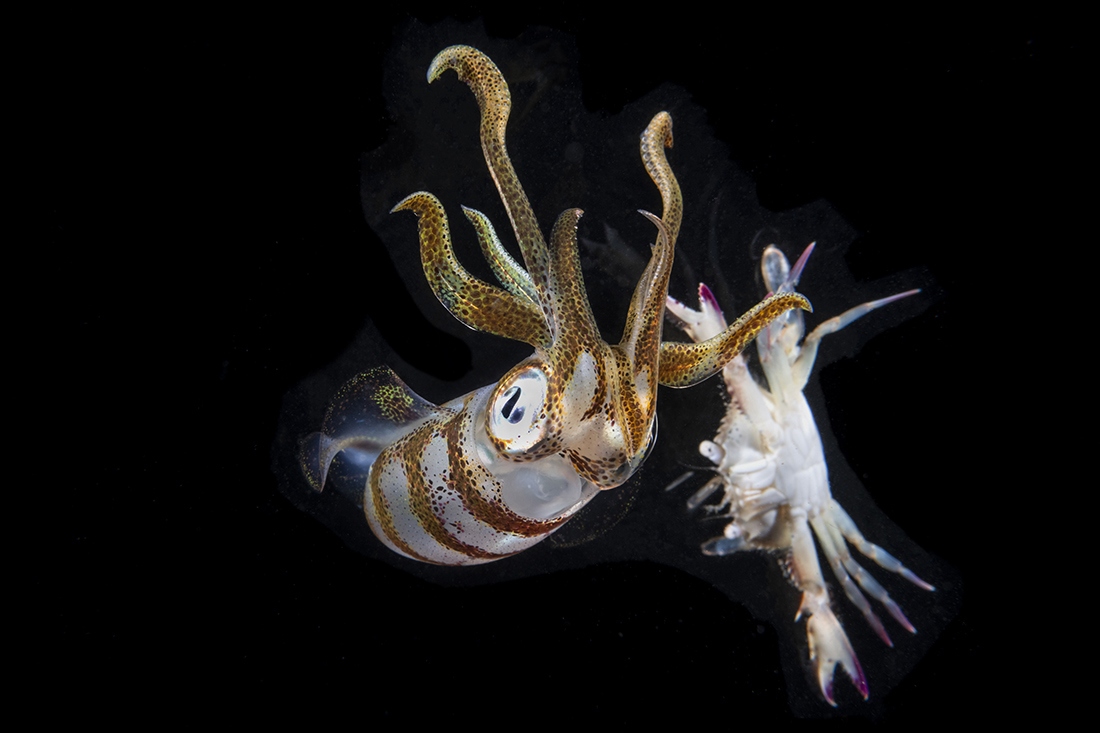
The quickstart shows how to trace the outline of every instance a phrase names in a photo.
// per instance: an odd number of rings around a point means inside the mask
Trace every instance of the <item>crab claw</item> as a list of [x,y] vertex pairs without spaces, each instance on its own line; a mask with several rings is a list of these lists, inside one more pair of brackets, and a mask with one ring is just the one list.
[[699,310],[697,311],[670,296],[666,296],[666,316],[692,338],[696,342],[704,341],[720,334],[726,329],[727,323],[714,295],[705,283],[700,283],[698,291],[699,295]]
[[831,609],[829,594],[824,583],[804,511],[795,510],[790,512],[792,549],[788,565],[792,579],[803,592],[802,599],[795,621],[807,614],[807,634],[810,662],[825,700],[832,706],[837,707],[833,695],[833,679],[836,665],[840,663],[865,701],[869,693],[867,682],[861,667],[841,624]]
[[817,607],[811,612],[807,605],[810,595],[804,594],[802,606],[799,611],[799,616],[805,611],[812,614],[807,621],[807,632],[810,662],[813,666],[819,686],[826,700],[831,706],[837,707],[833,695],[833,678],[836,665],[840,664],[864,699],[868,698],[869,692],[867,683],[857,657],[839,621],[827,605]]

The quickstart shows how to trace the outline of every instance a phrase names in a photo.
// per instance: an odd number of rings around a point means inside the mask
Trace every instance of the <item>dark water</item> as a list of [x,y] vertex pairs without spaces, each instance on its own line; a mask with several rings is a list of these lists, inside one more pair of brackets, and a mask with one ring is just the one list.
[[[363,722],[512,714],[606,716],[621,721],[672,711],[687,723],[718,708],[729,725],[818,716],[931,719],[960,704],[987,710],[990,648],[987,568],[996,525],[984,511],[992,489],[970,452],[986,418],[967,409],[979,366],[1002,363],[973,337],[995,316],[972,292],[981,222],[991,217],[986,163],[996,157],[978,134],[1002,106],[1009,79],[1028,86],[1026,35],[972,39],[914,32],[894,38],[809,26],[796,32],[756,23],[725,30],[676,22],[669,41],[640,22],[573,25],[574,34],[478,23],[408,24],[380,18],[340,28],[226,31],[141,43],[141,53],[164,63],[145,83],[158,102],[110,127],[113,142],[140,125],[144,137],[118,174],[134,205],[58,212],[53,237],[75,247],[85,226],[107,236],[119,220],[125,241],[147,242],[148,260],[102,248],[75,261],[104,274],[80,280],[89,295],[72,343],[97,378],[79,390],[78,413],[106,420],[88,445],[92,471],[68,505],[57,544],[62,560],[35,581],[52,644],[32,662],[33,679],[67,683],[95,680],[89,700],[109,706],[96,678],[101,669],[152,699],[171,700],[176,689],[205,689],[216,698],[246,691],[259,708],[364,705]],[[622,497],[598,497],[564,539],[506,561],[464,571],[425,567],[385,552],[338,496],[311,496],[293,472],[286,447],[318,421],[328,395],[345,379],[370,364],[388,363],[423,397],[439,403],[498,379],[530,347],[468,331],[434,301],[418,269],[414,217],[383,213],[410,191],[429,189],[445,203],[462,263],[488,279],[459,204],[484,210],[508,244],[512,234],[479,152],[473,96],[450,75],[429,86],[422,77],[436,51],[457,41],[477,46],[497,62],[512,85],[510,153],[544,230],[564,207],[583,207],[581,237],[606,242],[605,224],[619,231],[628,248],[608,258],[582,248],[588,292],[604,336],[617,340],[637,263],[653,230],[635,210],[661,205],[637,155],[637,136],[659,109],[673,114],[676,144],[669,157],[686,199],[671,294],[688,299],[699,279],[711,284],[729,315],[763,296],[754,258],[772,241],[793,256],[812,239],[819,243],[799,289],[815,304],[809,327],[860,302],[917,286],[925,290],[825,339],[807,394],[824,436],[834,495],[870,538],[939,588],[930,594],[872,568],[920,632],[912,637],[886,619],[895,647],[885,648],[845,599],[835,604],[868,678],[872,698],[865,704],[838,670],[836,711],[820,701],[803,675],[804,625],[793,623],[798,597],[766,555],[704,558],[697,547],[718,530],[682,510],[705,470],[672,493],[662,488],[701,460],[695,446],[713,435],[723,408],[719,382],[660,394],[658,446]],[[128,111],[143,78],[122,54],[107,69],[131,69],[135,82],[103,96]],[[95,159],[81,169],[104,170],[110,153],[87,144]],[[423,705],[403,702],[411,688]]]

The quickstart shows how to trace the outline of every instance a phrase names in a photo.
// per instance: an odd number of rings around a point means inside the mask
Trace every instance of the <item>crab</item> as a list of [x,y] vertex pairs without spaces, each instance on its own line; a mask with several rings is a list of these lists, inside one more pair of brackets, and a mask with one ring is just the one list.
[[[831,598],[819,564],[814,535],[845,596],[889,647],[894,644],[864,593],[883,605],[896,622],[909,633],[917,632],[888,592],[850,553],[849,544],[883,568],[930,592],[935,589],[877,544],[867,541],[845,509],[832,497],[821,437],[803,392],[813,367],[821,339],[876,309],[919,292],[912,290],[857,306],[821,324],[803,341],[805,330],[802,312],[792,310],[763,330],[757,338],[758,355],[767,383],[758,385],[741,354],[721,372],[731,401],[715,438],[701,442],[699,452],[715,466],[715,476],[688,500],[688,509],[696,509],[721,488],[721,502],[707,507],[712,513],[729,520],[721,534],[702,544],[705,555],[722,556],[753,549],[780,553],[788,578],[803,595],[795,621],[805,616],[810,666],[826,702],[835,707],[833,681],[836,665],[841,665],[865,701],[869,693],[866,677],[844,629],[831,606]],[[669,297],[666,310],[671,320],[698,343],[724,331],[726,320],[713,294],[705,284],[699,284],[699,311]],[[782,251],[773,245],[764,250],[761,266],[766,286],[775,293],[792,292],[815,245],[811,243],[792,268]]]

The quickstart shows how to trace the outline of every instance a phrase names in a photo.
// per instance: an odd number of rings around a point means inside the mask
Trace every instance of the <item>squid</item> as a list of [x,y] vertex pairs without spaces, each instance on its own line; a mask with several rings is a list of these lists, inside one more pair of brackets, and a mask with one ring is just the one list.
[[[821,339],[880,307],[920,292],[912,290],[863,304],[822,323],[802,342],[805,329],[801,313],[793,310],[765,327],[757,338],[757,350],[767,385],[758,385],[739,354],[722,371],[730,402],[715,439],[701,442],[699,452],[715,466],[716,475],[688,500],[688,509],[695,510],[721,487],[721,503],[707,506],[711,513],[729,519],[722,534],[702,544],[702,553],[719,557],[750,549],[779,552],[788,578],[803,593],[795,622],[806,616],[810,668],[827,703],[836,707],[832,682],[836,665],[841,665],[865,701],[869,694],[867,682],[856,655],[833,608],[814,545],[814,535],[846,597],[856,606],[882,641],[892,648],[893,642],[862,591],[879,601],[903,629],[916,634],[916,630],[883,586],[851,556],[848,543],[883,568],[928,591],[935,590],[882,548],[866,540],[852,519],[832,496],[821,438],[803,391],[813,367]],[[696,341],[703,343],[726,328],[723,313],[708,286],[699,284],[699,311],[668,297],[668,317]],[[783,252],[773,245],[766,248],[760,263],[767,289],[776,293],[792,292],[814,247],[811,243],[792,268]]]
[[470,46],[449,46],[435,57],[426,73],[429,84],[451,69],[472,89],[480,109],[480,137],[485,160],[518,239],[522,265],[505,249],[485,214],[463,207],[499,287],[475,278],[456,260],[445,210],[436,196],[424,191],[412,193],[391,210],[416,213],[423,270],[436,297],[453,316],[470,328],[527,343],[535,349],[531,356],[508,369],[499,381],[438,406],[418,396],[388,367],[374,367],[354,377],[336,393],[318,432],[306,436],[299,444],[299,463],[311,487],[320,492],[329,481],[361,495],[366,520],[374,535],[393,552],[426,563],[463,566],[492,562],[529,549],[559,528],[599,493],[620,486],[637,471],[655,442],[657,386],[688,387],[716,374],[766,326],[791,308],[811,309],[808,300],[794,292],[779,293],[765,299],[730,326],[701,343],[662,343],[662,324],[675,243],[682,218],[681,192],[663,150],[672,144],[672,120],[668,112],[657,113],[641,136],[641,157],[662,198],[663,216],[641,212],[658,230],[651,257],[633,293],[621,342],[613,345],[603,342],[592,315],[580,269],[576,229],[582,210],[570,208],[559,216],[546,243],[505,148],[505,132],[511,105],[509,89],[498,67],[486,56]]

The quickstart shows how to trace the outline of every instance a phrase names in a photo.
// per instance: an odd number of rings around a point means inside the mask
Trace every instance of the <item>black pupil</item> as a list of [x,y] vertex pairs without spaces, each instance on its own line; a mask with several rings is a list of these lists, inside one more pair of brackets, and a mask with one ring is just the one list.
[[501,411],[502,416],[510,422],[514,424],[518,422],[522,417],[524,412],[522,408],[516,411],[516,405],[521,395],[521,389],[518,387],[514,387],[511,395],[504,405]]

